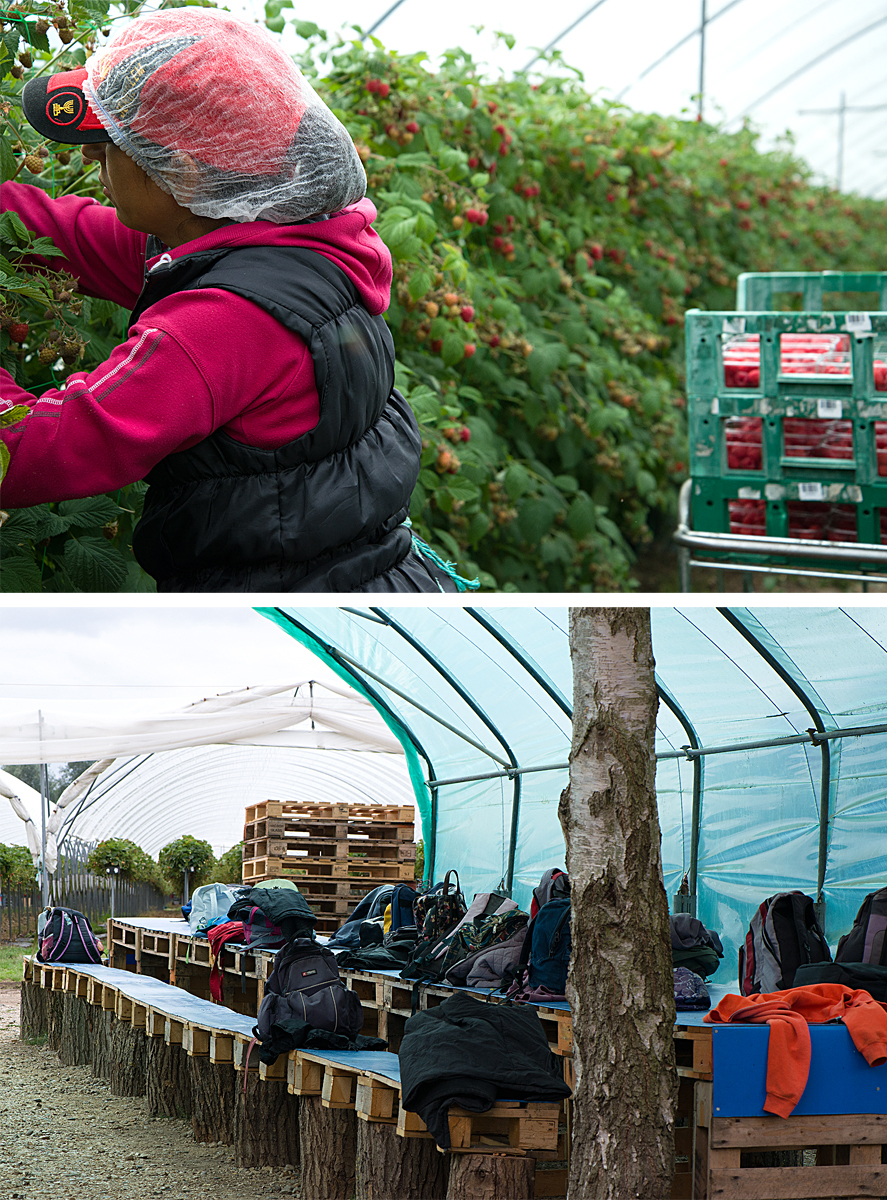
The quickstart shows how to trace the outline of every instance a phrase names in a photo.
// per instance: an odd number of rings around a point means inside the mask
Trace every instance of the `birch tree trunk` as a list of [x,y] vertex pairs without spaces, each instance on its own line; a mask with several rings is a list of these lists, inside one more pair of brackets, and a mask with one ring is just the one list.
[[570,784],[561,796],[559,814],[567,845],[567,867],[572,886],[572,959],[567,989],[572,1009],[576,1078],[569,1200],[665,1200],[670,1194],[674,1158],[672,1121],[676,1096],[673,1031],[675,1015],[667,901],[663,885],[655,785],[654,737],[657,702],[648,608],[571,608],[570,638],[574,683],[573,742],[570,759]]

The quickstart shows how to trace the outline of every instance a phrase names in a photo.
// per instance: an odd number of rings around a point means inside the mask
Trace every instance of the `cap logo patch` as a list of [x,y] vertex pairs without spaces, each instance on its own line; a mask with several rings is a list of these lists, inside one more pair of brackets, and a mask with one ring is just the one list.
[[81,92],[70,89],[62,89],[53,93],[47,104],[46,115],[53,124],[63,126],[75,125],[86,112],[86,103],[85,98]]

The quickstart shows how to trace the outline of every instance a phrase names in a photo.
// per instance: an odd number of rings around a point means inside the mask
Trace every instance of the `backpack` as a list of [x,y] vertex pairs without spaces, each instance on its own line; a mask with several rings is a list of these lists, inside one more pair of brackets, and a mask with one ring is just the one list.
[[752,920],[743,945],[739,948],[739,987],[742,995],[780,991],[792,988],[797,967],[806,963],[831,962],[831,954],[815,913],[813,899],[798,890],[777,894],[763,901]]
[[873,999],[882,1003],[887,1003],[887,965],[870,964],[851,962],[836,962],[830,963],[821,963],[802,965],[798,967],[794,980],[794,987],[810,986],[819,983],[834,983],[841,984],[854,990],[862,990],[868,992]]
[[269,948],[277,948],[283,946],[286,940],[280,927],[273,924],[257,906],[253,906],[250,910],[247,919],[243,921],[243,942],[252,949]]
[[211,925],[228,921],[228,910],[236,899],[235,893],[226,885],[219,883],[212,883],[196,888],[191,897],[191,907],[188,919],[191,934],[205,934]]
[[887,887],[866,895],[849,932],[839,939],[834,962],[861,963],[876,965],[887,965]]
[[510,998],[542,987],[546,992],[559,996],[564,996],[572,945],[570,922],[571,918],[570,881],[566,871],[555,868],[545,871],[533,894],[530,921],[517,965],[506,967],[500,984]]
[[87,917],[78,910],[58,906],[47,909],[45,922],[40,933],[37,960],[41,962],[93,963],[100,964],[102,960],[101,949]]
[[258,1039],[264,1042],[270,1039],[272,1025],[289,1020],[303,1021],[312,1027],[342,1034],[352,1039],[359,1033],[363,1023],[363,1012],[358,995],[346,988],[340,977],[335,955],[325,947],[308,938],[298,938],[278,951],[271,975],[267,981],[254,1032]]
[[[425,932],[429,922],[426,916],[418,942],[401,974],[402,979],[429,982],[439,982],[452,967],[478,949],[511,936],[517,926],[513,920],[507,925],[502,925],[503,919],[519,912],[515,903],[506,897],[492,893],[480,893],[474,896],[471,907],[458,916],[458,907],[454,909],[456,921],[438,937],[426,937]],[[487,915],[487,909],[504,910],[495,917]],[[520,924],[526,923],[527,918],[525,913],[520,913]],[[461,900],[461,891],[455,893]]]
[[[507,946],[512,948],[510,958],[517,962],[529,919],[527,914],[516,907],[503,913],[495,914],[463,926],[458,932],[448,953],[449,962],[444,971],[445,981],[458,986],[465,986],[471,972],[477,967],[478,961],[501,947]],[[497,986],[502,974],[501,970],[496,977],[489,986]],[[468,982],[468,986],[477,986]]]
[[415,926],[415,913],[414,909],[416,898],[415,889],[407,884],[400,884],[394,888],[390,903],[390,919],[385,928],[386,933],[393,933],[405,926]]
[[[447,871],[443,881],[415,897],[414,906],[415,920],[419,940],[438,939],[454,927],[466,914],[467,908],[461,891],[457,871]],[[450,876],[455,876],[455,884],[450,884]]]

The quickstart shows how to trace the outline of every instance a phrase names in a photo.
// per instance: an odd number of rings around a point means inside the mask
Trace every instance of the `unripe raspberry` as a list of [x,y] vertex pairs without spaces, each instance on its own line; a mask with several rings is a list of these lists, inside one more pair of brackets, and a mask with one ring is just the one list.
[[32,65],[32,57],[30,51],[25,50],[18,54],[20,64],[26,68],[30,68]]
[[38,359],[41,364],[48,365],[55,361],[58,353],[56,349],[50,344],[44,344],[38,352]]
[[40,174],[44,168],[44,163],[41,157],[36,154],[27,154],[24,160],[24,164],[28,171],[34,174]]
[[443,301],[445,305],[450,306],[457,304],[459,299],[457,294],[450,292],[446,292],[443,297]]
[[433,319],[439,315],[439,307],[437,303],[433,301],[428,301],[425,306],[425,311],[427,315]]

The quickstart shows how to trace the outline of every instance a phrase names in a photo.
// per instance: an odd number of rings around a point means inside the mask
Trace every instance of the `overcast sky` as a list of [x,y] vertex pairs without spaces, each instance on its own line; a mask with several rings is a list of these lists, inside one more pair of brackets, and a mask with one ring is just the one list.
[[0,716],[36,709],[41,703],[58,708],[105,706],[110,702],[119,710],[145,707],[146,702],[165,710],[182,707],[202,696],[249,685],[337,679],[321,662],[269,620],[246,607],[54,607],[17,608],[4,606],[2,611],[3,641],[0,680]]
[[[887,7],[882,0],[856,0],[852,5],[834,0],[707,0],[706,74],[707,114],[734,120],[747,110],[771,141],[789,128],[797,135],[797,149],[828,182],[835,180],[838,116],[799,115],[801,109],[837,107],[843,89],[847,105],[868,106],[887,104],[887,73],[882,69],[887,49]],[[700,24],[702,0],[602,0],[591,13],[557,44],[566,61],[583,71],[587,88],[615,97],[628,87],[624,100],[639,110],[678,113],[692,107],[699,80],[699,37],[691,36],[685,45],[638,84],[639,75]],[[389,47],[403,54],[425,51],[431,56],[458,44],[498,71],[512,73],[525,67],[533,55],[590,9],[595,0],[548,0],[544,5],[495,0],[449,0],[444,4],[430,4],[425,0],[404,0],[376,34]],[[887,194],[887,133],[884,112],[849,113],[846,118],[845,189],[881,196]],[[390,8],[395,0],[327,0],[319,11],[293,0],[297,17],[314,20],[330,32],[357,23],[368,29]],[[253,16],[264,12],[259,0],[238,0],[229,7]],[[513,34],[518,41],[511,52],[491,35],[498,30]],[[798,71],[798,80],[783,87],[778,85]],[[771,99],[757,103],[768,91],[778,88]]]

